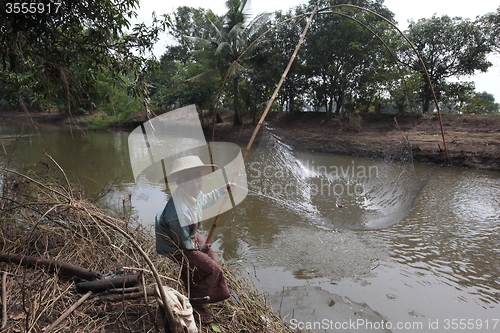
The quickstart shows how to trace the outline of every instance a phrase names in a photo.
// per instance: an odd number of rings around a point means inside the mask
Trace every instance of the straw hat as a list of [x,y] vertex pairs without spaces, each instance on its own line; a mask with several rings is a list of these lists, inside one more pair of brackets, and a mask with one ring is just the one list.
[[173,161],[173,165],[169,177],[171,181],[177,181],[179,176],[181,176],[185,172],[197,169],[200,171],[202,176],[210,173],[218,169],[217,165],[209,164],[204,164],[198,156],[193,155],[191,156],[187,156],[181,157]]

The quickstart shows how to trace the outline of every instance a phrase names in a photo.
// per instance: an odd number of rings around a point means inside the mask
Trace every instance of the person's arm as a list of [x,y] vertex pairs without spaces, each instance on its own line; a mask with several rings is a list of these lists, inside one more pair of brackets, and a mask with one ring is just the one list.
[[228,189],[228,187],[233,188],[235,184],[231,183],[227,184],[226,184],[221,187],[210,192],[206,194],[200,193],[198,200],[200,200],[202,208],[205,209],[215,204],[223,195],[227,193]]

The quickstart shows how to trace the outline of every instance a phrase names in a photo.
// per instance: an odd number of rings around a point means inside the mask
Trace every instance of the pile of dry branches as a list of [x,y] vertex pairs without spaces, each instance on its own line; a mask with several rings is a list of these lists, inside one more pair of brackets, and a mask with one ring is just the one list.
[[[0,168],[0,249],[1,255],[18,255],[55,260],[59,263],[76,265],[95,274],[100,278],[135,274],[139,283],[139,298],[128,300],[121,294],[111,294],[109,290],[105,292],[83,293],[74,286],[82,279],[70,275],[58,265],[25,265],[18,261],[0,262],[0,273],[2,277],[2,319],[0,332],[162,332],[164,325],[162,313],[155,298],[146,292],[152,288],[159,278],[161,283],[183,292],[183,287],[178,278],[180,269],[174,263],[156,254],[154,248],[154,237],[140,225],[131,227],[124,218],[115,213],[101,209],[82,196],[73,188],[62,170],[48,168],[43,171],[43,177],[38,173],[27,171],[22,173]],[[200,332],[293,332],[288,326],[274,314],[271,308],[255,290],[248,278],[222,264],[230,287],[235,297],[210,307],[216,318],[215,324],[199,326]]]

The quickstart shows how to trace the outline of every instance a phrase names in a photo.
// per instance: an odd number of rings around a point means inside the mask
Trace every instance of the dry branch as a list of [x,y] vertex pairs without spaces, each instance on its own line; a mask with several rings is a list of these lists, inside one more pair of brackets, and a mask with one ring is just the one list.
[[87,291],[98,292],[105,291],[109,289],[124,288],[132,287],[138,284],[138,275],[125,275],[127,276],[122,276],[106,279],[84,282],[80,282],[76,284],[77,291],[83,292]]
[[54,322],[43,332],[47,333],[51,331],[56,327],[68,316],[79,306],[89,297],[93,294],[92,293],[91,291],[89,291],[83,296],[74,304],[69,308]]
[[131,293],[138,292],[140,291],[140,288],[138,287],[130,287],[128,288],[119,288],[111,289],[107,290],[108,293],[113,294]]
[[44,267],[51,271],[56,271],[61,273],[65,275],[77,277],[87,280],[93,280],[100,276],[96,273],[75,265],[51,259],[40,258],[40,257],[27,256],[20,254],[12,254],[8,253],[0,252],[0,261],[22,265],[29,267]]
[[143,298],[145,297],[145,293],[148,296],[154,296],[155,294],[155,289],[153,288],[146,288],[135,292],[122,294],[118,294],[106,295],[101,297],[100,300],[104,301],[113,302],[118,302],[126,300],[131,300]]

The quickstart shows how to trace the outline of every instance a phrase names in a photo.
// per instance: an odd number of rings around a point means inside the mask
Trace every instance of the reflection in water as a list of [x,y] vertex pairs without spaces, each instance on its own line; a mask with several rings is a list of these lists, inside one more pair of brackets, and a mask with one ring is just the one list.
[[104,132],[83,132],[75,128],[71,130],[65,127],[57,126],[38,125],[38,130],[28,125],[0,124],[0,138],[17,136],[22,133],[23,135],[9,144],[6,148],[8,153],[6,158],[1,161],[14,166],[34,164],[41,161],[52,166],[54,165],[44,156],[44,151],[51,155],[65,171],[71,179],[77,180],[84,185],[85,190],[89,193],[95,193],[112,182],[120,183],[133,181],[128,154],[127,132],[119,132],[112,133]]
[[[479,305],[498,304],[500,295],[500,283],[497,278],[500,274],[500,264],[498,260],[500,256],[500,216],[500,181],[498,174],[488,173],[471,177],[470,173],[460,170],[448,169],[437,174],[420,200],[426,211],[420,211],[409,218],[407,222],[391,230],[386,236],[395,244],[394,257],[401,264],[418,272],[429,272],[451,286],[468,294],[467,296],[461,296],[459,300],[463,301],[472,298]],[[450,177],[454,177],[453,191],[450,191]]]
[[[344,322],[362,310],[371,316],[373,323],[383,317],[393,323],[423,323],[423,330],[392,329],[391,332],[426,332],[430,322],[440,321],[441,327],[436,332],[444,331],[444,319],[464,318],[485,321],[499,318],[500,306],[500,246],[500,173],[441,168],[432,177],[417,198],[410,213],[397,224],[375,230],[356,231],[321,227],[315,217],[319,214],[334,213],[346,220],[361,218],[352,208],[365,201],[347,197],[316,198],[306,191],[290,202],[273,200],[253,193],[234,209],[222,215],[213,246],[229,261],[242,261],[256,278],[256,284],[269,295],[276,311],[282,310],[283,315],[293,313],[303,320],[330,319]],[[134,211],[139,220],[146,225],[152,225],[154,214],[165,204],[168,193],[164,186],[141,177],[134,183],[127,150],[127,133],[81,133],[60,128],[40,126],[41,132],[31,132],[29,127],[0,126],[0,138],[24,135],[18,142],[6,146],[11,163],[27,164],[41,160],[47,162],[42,152],[45,148],[72,176],[79,176],[83,185],[91,195],[104,185],[115,182],[104,197],[105,203],[114,204],[121,210],[122,200],[130,194]],[[289,174],[288,183],[314,183],[322,180],[304,170],[319,172],[317,166],[351,166],[376,166],[379,162],[375,160],[343,158],[329,155],[297,153],[294,167],[303,171]],[[275,169],[258,169],[259,164],[246,165],[250,182],[258,170],[269,179]],[[253,156],[251,161],[266,161],[273,167],[275,156]],[[210,222],[205,222],[201,231],[206,233],[210,227]],[[337,200],[344,202],[343,209],[336,206]],[[367,207],[374,207],[373,200],[366,203]],[[474,332],[486,331],[477,326]],[[384,200],[381,205],[392,202]],[[7,163],[3,157],[0,163]],[[349,332],[342,329],[334,331]]]

